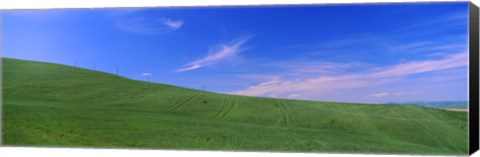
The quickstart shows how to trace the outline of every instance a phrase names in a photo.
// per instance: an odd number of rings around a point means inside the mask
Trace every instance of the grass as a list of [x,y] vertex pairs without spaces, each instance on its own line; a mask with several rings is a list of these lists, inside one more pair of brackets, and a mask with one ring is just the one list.
[[137,81],[106,73],[56,64],[2,58],[3,100],[2,104],[3,126],[3,144],[14,146],[96,147],[113,148],[144,148],[167,149],[257,151],[302,152],[351,152],[437,154],[468,154],[467,113],[450,111],[409,105],[374,105],[277,99],[231,95],[207,92],[162,84]]

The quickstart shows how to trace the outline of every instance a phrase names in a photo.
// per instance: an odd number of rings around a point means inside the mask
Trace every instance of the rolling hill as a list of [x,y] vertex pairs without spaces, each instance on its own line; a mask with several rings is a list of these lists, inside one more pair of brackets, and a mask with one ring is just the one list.
[[278,99],[232,95],[208,92],[162,84],[137,81],[106,73],[57,64],[2,58],[2,87],[3,99],[2,104],[3,144],[13,146],[91,147],[114,148],[144,148],[167,149],[210,150],[304,152],[360,152],[385,153],[446,154],[467,154],[468,150],[467,113],[442,110],[412,105],[375,105]]

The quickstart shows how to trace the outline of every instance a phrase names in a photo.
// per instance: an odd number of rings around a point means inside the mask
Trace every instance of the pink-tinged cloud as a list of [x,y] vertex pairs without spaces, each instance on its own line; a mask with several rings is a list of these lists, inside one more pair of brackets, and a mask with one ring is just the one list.
[[[301,97],[311,95],[319,95],[331,93],[333,91],[348,89],[355,89],[397,82],[401,80],[403,76],[421,73],[439,71],[459,67],[464,67],[468,65],[468,53],[458,53],[439,60],[432,60],[416,61],[397,65],[385,68],[381,70],[373,70],[368,69],[359,73],[340,75],[330,76],[323,74],[318,74],[315,76],[304,78],[297,78],[294,80],[288,80],[281,76],[275,78],[244,89],[235,91],[229,93],[233,94],[253,96],[264,96],[275,95],[283,97],[287,97],[292,94],[301,94]],[[372,94],[372,96],[379,97],[387,96],[391,94],[385,92]],[[379,68],[371,68],[375,69]]]
[[377,97],[384,97],[390,95],[388,92],[383,92],[379,93],[376,93],[372,94],[372,96]]
[[419,73],[435,71],[464,66],[468,66],[468,53],[464,52],[466,53],[459,53],[440,60],[435,60],[419,61],[396,65],[397,66],[390,67],[382,71],[371,74],[370,76],[376,78],[399,76],[414,74]]
[[237,38],[234,40],[228,43],[219,45],[219,49],[200,59],[191,62],[186,64],[184,68],[177,69],[176,72],[183,72],[193,70],[207,66],[215,64],[223,60],[225,60],[231,58],[235,56],[239,53],[246,50],[242,48],[242,45],[252,37],[250,36],[246,36],[248,37],[243,37]]
[[[265,82],[259,84],[254,86],[251,86],[245,89],[231,92],[231,94],[245,95],[252,96],[267,96],[272,95],[283,96],[287,96],[293,93],[315,93],[319,94],[336,89],[354,88],[361,87],[368,85],[367,80],[362,80],[360,75],[347,75],[345,76],[320,76],[315,78],[311,78],[303,79],[292,81],[287,80],[275,79]],[[301,94],[303,95],[307,95],[309,94]]]

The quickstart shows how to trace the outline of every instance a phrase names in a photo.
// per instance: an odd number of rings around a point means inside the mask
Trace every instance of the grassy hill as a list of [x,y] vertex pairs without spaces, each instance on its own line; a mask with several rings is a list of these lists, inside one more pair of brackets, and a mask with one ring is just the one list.
[[2,58],[3,100],[2,104],[3,126],[3,145],[32,146],[134,148],[213,150],[281,151],[308,152],[368,152],[434,154],[466,154],[468,150],[467,141],[467,113],[442,110],[411,105],[374,105],[277,99],[241,96],[213,93],[206,93],[196,90],[162,84],[141,82],[106,73],[56,64]]

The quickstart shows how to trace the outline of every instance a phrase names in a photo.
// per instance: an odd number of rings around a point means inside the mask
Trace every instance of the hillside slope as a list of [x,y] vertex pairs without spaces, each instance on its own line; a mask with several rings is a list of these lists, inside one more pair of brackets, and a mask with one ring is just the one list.
[[3,126],[3,145],[98,147],[123,148],[189,149],[267,151],[336,152],[365,152],[443,154],[466,154],[468,150],[467,144],[467,113],[453,112],[410,105],[373,105],[293,100],[240,96],[214,93],[206,93],[196,90],[162,84],[137,81],[106,73],[56,64],[2,58],[3,100],[2,104]]

